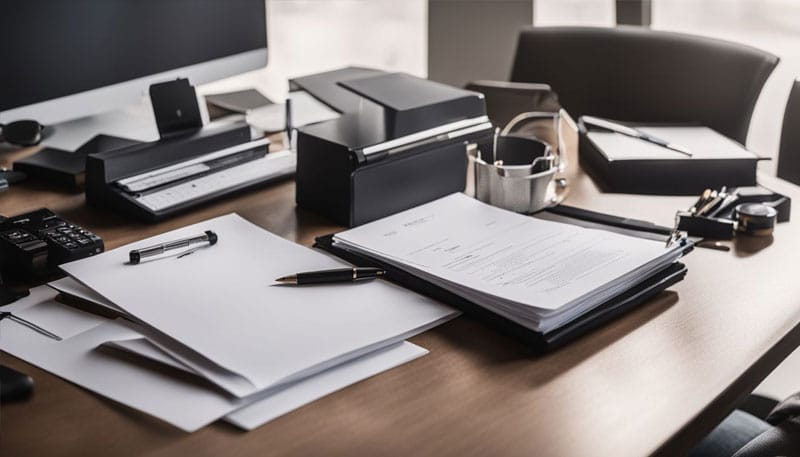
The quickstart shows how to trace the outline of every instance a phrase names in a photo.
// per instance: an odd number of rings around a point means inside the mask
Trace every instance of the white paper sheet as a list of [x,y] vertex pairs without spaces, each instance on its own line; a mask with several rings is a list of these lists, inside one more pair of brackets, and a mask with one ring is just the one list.
[[[198,354],[185,346],[154,329],[132,323],[122,323],[129,327],[135,332],[144,336],[142,340],[149,339],[146,344],[155,351],[169,353],[171,359],[180,366],[189,370],[205,378],[230,393],[238,397],[243,397],[252,394],[260,390],[249,381],[241,376],[223,368]],[[48,286],[60,292],[111,310],[131,320],[136,320],[124,311],[92,290],[70,277],[66,277],[48,284]],[[131,341],[122,341],[108,344],[121,349],[128,350],[132,347],[142,348],[144,343]],[[151,354],[142,352],[140,355],[147,357]]]
[[226,416],[225,420],[243,429],[251,430],[306,404],[350,385],[418,358],[429,353],[426,349],[408,342],[403,342],[325,371],[293,386],[242,408]]
[[106,320],[97,316],[86,312],[65,306],[55,301],[51,300],[35,306],[23,309],[13,314],[27,320],[57,335],[65,340],[81,333],[95,326],[102,324]]
[[149,360],[157,362],[183,371],[194,375],[198,375],[192,368],[184,364],[174,357],[165,351],[154,345],[144,337],[136,337],[128,339],[103,342],[103,346],[122,350]]
[[[339,118],[340,114],[321,102],[305,91],[293,91],[288,94],[292,102],[292,123],[295,128],[319,122]],[[248,124],[257,129],[266,132],[276,132],[286,130],[285,104],[272,104],[266,106],[247,111],[246,118]]]
[[84,300],[99,306],[104,307],[119,314],[127,314],[121,309],[92,290],[70,277],[66,277],[47,284],[48,286],[64,294]]
[[[45,286],[30,289],[30,295],[11,304],[2,307],[2,311],[8,311],[33,323],[59,336],[65,340],[106,322],[107,319],[58,303],[54,299],[57,293]],[[43,336],[33,330],[6,319],[0,322],[0,332],[8,326],[13,327],[19,326],[31,333],[31,336]],[[8,335],[0,333],[0,342]]]
[[[239,376],[219,369],[219,367],[199,358],[184,347],[168,341],[155,342],[164,335],[154,334],[147,329],[133,324],[126,324],[138,333],[148,336],[134,339],[106,342],[106,346],[124,350],[149,359],[204,377],[230,393],[241,397],[252,394],[254,386]],[[118,308],[91,290],[71,278],[67,277],[49,284],[54,289],[96,304],[114,309]],[[303,397],[290,396],[295,402]],[[256,411],[271,411],[273,410],[260,408]],[[376,359],[374,363],[381,363],[381,359]]]
[[[284,287],[272,285],[275,278],[294,272],[345,266],[328,256],[277,237],[235,215],[229,215],[207,221],[62,266],[67,273],[141,321],[183,344],[222,367],[249,380],[258,390],[303,378],[426,330],[458,315],[453,309],[383,281],[355,284],[324,285],[312,287]],[[220,236],[217,245],[179,259],[169,258],[127,266],[129,250],[200,233],[212,229]]]
[[[235,406],[229,397],[205,387],[152,370],[148,370],[95,349],[107,341],[137,338],[141,336],[126,327],[99,317],[93,326],[87,322],[86,330],[60,343],[7,319],[0,322],[0,349],[54,374],[111,399],[159,418],[186,431],[193,431],[230,412]],[[15,308],[38,307],[39,303],[53,304],[54,291],[44,288],[51,296],[41,301],[42,295],[32,296],[10,305]],[[82,313],[65,306],[60,315],[71,312]],[[53,332],[63,331],[54,327]]]
[[[250,403],[232,412],[225,417],[226,421],[246,430],[251,430],[309,403],[350,385],[418,358],[429,353],[426,349],[408,342],[401,342],[366,355],[350,362],[347,362],[306,379],[268,393],[260,393],[253,396],[258,398],[267,394],[265,398],[254,400]],[[146,338],[107,342],[106,346],[114,347],[193,374],[191,369],[150,343]],[[243,399],[242,403],[246,403],[251,399]]]
[[151,327],[138,325],[131,323],[126,323],[126,325],[147,339],[151,345],[164,352],[181,364],[189,368],[190,370],[231,394],[237,397],[246,397],[254,394],[262,390],[244,377],[219,365],[179,342],[155,330]]
[[[374,352],[352,361],[340,365],[276,391],[225,416],[226,421],[246,430],[252,430],[274,419],[338,390],[387,370],[411,361],[429,353],[426,349],[408,342],[402,342]],[[191,369],[150,343],[146,338],[140,338],[106,343],[106,345],[120,349],[178,369],[193,373]]]
[[563,323],[593,304],[599,304],[629,287],[632,281],[640,280],[679,258],[682,250],[678,245],[665,250],[664,243],[532,218],[487,205],[463,194],[457,193],[403,212],[334,235],[337,245],[381,258],[451,290],[473,301],[537,330]]
[[68,340],[57,342],[9,320],[0,321],[0,349],[106,397],[159,418],[177,427],[190,432],[234,411],[231,421],[242,428],[251,429],[318,398],[425,354],[425,350],[410,343],[401,343],[365,356],[308,379],[245,399],[236,399],[202,385],[128,362],[96,348],[108,342],[118,342],[134,353],[149,352],[151,360],[175,366],[167,354],[159,353],[134,331],[116,321],[109,321],[101,317],[87,318],[84,313],[53,301],[56,292],[45,287],[32,289],[31,296],[3,308],[16,314],[26,313],[48,321],[50,331],[61,332],[84,330]]
[[756,159],[755,155],[739,144],[707,127],[641,127],[639,130],[659,138],[687,148],[692,153],[691,157],[669,149],[635,138],[612,132],[596,131],[589,132],[588,136],[610,160],[651,159],[689,160],[706,159],[733,159],[737,158]]

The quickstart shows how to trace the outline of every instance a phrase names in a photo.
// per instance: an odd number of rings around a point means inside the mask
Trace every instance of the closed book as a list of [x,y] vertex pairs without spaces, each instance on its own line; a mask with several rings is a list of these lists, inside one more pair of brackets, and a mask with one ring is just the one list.
[[584,169],[591,175],[604,191],[630,193],[670,195],[697,195],[707,188],[750,186],[756,185],[756,173],[758,161],[763,159],[736,142],[707,127],[697,126],[638,126],[637,130],[690,150],[691,156],[641,139],[609,131],[587,129],[582,125],[580,144],[580,162]]

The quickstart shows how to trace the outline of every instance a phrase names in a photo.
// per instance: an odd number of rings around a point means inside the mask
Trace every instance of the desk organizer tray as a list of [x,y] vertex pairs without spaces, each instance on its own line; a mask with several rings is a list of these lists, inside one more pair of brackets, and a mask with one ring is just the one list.
[[747,188],[750,192],[743,192],[739,194],[737,201],[721,211],[713,213],[713,217],[707,216],[698,216],[686,211],[677,213],[677,226],[679,230],[687,232],[689,236],[696,236],[710,239],[723,240],[729,240],[735,237],[735,218],[734,211],[736,206],[743,203],[762,203],[775,209],[777,213],[776,223],[789,222],[791,211],[791,198],[773,191],[762,186]]

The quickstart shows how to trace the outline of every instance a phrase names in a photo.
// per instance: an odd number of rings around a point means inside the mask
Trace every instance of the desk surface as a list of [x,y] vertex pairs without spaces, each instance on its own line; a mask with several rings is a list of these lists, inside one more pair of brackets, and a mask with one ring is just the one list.
[[[26,403],[3,405],[0,455],[126,455],[149,456],[182,455],[523,455],[556,456],[683,454],[758,384],[760,380],[800,343],[800,221],[779,225],[773,238],[741,240],[730,253],[698,248],[684,260],[690,271],[685,280],[640,308],[560,350],[542,357],[531,356],[518,344],[464,316],[410,340],[430,350],[429,355],[328,396],[246,434],[220,422],[190,435],[77,387],[4,353],[1,362],[35,377],[36,395]],[[27,183],[0,194],[0,213],[14,214],[45,206],[100,234],[110,248],[234,210],[250,221],[291,240],[310,246],[314,237],[340,228],[294,206],[294,182],[287,181],[208,206],[157,225],[136,224],[119,216],[86,207],[82,194],[67,194],[43,184]],[[569,204],[670,225],[674,210],[690,206],[692,198],[601,194],[591,180],[577,169],[574,157]],[[762,182],[800,202],[800,188],[768,176]],[[0,151],[0,167],[33,151]]]

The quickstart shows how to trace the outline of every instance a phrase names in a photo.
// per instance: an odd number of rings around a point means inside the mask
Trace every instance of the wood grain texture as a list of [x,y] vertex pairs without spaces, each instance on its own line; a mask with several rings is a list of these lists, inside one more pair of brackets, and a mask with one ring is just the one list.
[[[597,456],[682,455],[800,343],[800,223],[779,224],[773,239],[739,239],[731,252],[697,249],[684,260],[690,270],[685,280],[640,308],[552,354],[532,357],[522,346],[463,316],[411,340],[431,351],[429,355],[314,402],[247,434],[221,422],[188,435],[152,418],[85,391],[4,353],[1,362],[34,376],[37,391],[30,402],[2,405],[0,455],[246,456],[255,455],[335,456],[340,455],[478,455]],[[30,182],[0,194],[0,213],[13,214],[46,206],[98,233],[110,248],[234,210],[252,222],[289,239],[309,246],[315,237],[341,228],[294,205],[294,182],[286,181],[207,206],[157,225],[135,223],[114,214],[86,207],[82,194],[66,194],[58,189]],[[573,159],[569,204],[670,225],[676,209],[689,207],[693,198],[601,194]],[[800,202],[800,188],[774,178],[762,177],[763,182]],[[0,150],[0,164],[34,152]]]

